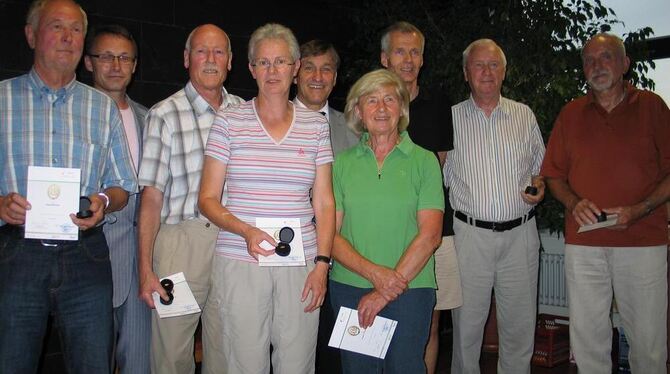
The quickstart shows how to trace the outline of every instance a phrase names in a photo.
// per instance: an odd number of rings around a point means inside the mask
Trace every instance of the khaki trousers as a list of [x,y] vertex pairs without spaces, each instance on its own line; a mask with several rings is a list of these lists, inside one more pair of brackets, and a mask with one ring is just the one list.
[[565,269],[568,292],[570,323],[570,343],[580,373],[595,374],[599,373],[606,374],[611,373],[612,324],[610,318],[610,312],[614,296],[629,345],[629,361],[632,374],[666,374],[666,348],[667,278],[666,245],[646,247],[598,247],[573,245],[567,244],[565,250]]
[[[201,309],[205,310],[210,287],[210,278],[212,257],[219,229],[214,225],[201,219],[193,219],[174,224],[161,224],[155,243],[153,257],[153,268],[158,277],[162,278],[182,271],[190,288]],[[195,373],[194,350],[194,335],[201,313],[161,319],[154,309],[152,313],[151,368],[153,374],[182,374]],[[220,360],[208,354],[207,348],[212,335],[208,326],[203,323],[203,373],[207,373],[206,368],[211,366],[210,362]]]
[[457,257],[455,249],[453,236],[444,236],[440,245],[435,252],[434,256],[436,281],[437,281],[436,298],[436,304],[433,310],[449,310],[462,306],[462,296],[461,283]]
[[[224,357],[222,364],[218,368],[218,373],[269,373],[271,364],[274,374],[307,374],[315,372],[315,355],[319,317],[319,309],[309,313],[302,311],[311,301],[311,293],[304,302],[299,301],[307,275],[315,266],[312,261],[307,261],[307,266],[295,267],[261,267],[256,263],[233,260],[216,255],[213,260],[211,297],[203,319],[210,324],[219,324],[218,330],[223,332],[216,346]],[[270,365],[270,344],[273,349]]]

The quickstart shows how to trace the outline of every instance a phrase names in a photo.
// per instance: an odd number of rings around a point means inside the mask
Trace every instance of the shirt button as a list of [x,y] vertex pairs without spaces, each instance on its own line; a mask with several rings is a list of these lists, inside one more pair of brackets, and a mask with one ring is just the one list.
[[54,164],[58,163],[58,159],[54,157],[53,159],[52,157],[52,161]]
[[210,223],[206,223],[205,226],[205,227],[209,228],[210,227]]

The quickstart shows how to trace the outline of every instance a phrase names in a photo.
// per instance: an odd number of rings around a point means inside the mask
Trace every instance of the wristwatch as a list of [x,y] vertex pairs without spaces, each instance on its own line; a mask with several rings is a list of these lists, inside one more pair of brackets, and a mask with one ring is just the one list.
[[333,262],[332,258],[325,256],[321,255],[317,255],[314,259],[314,262],[315,264],[320,261],[325,263],[329,265],[328,266],[329,270],[332,269]]

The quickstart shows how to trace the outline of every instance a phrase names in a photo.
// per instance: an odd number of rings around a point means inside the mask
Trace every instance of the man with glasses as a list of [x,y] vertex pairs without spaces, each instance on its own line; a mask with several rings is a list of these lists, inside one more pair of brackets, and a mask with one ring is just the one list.
[[[151,311],[137,296],[139,287],[137,268],[137,209],[140,195],[133,193],[129,197],[127,206],[120,211],[108,215],[103,229],[110,251],[113,283],[114,335],[116,342],[115,361],[120,373],[146,373],[150,372],[149,357],[149,347],[151,328]],[[115,102],[120,112],[134,167],[138,170],[143,125],[147,109],[129,98],[126,92],[137,64],[137,44],[127,28],[117,25],[95,27],[88,35],[85,48],[87,53],[84,59],[86,69],[92,73],[94,87],[109,95]]]
[[[119,112],[113,100],[99,91],[76,81],[75,70],[81,58],[87,26],[86,14],[77,3],[67,0],[37,0],[30,6],[24,31],[29,45],[34,51],[33,66],[29,73],[0,83],[0,256],[0,373],[36,373],[49,315],[53,315],[60,332],[66,370],[70,373],[110,373],[112,346],[112,279],[108,248],[101,224],[105,219],[105,214],[118,210],[126,204],[129,194],[138,188]],[[79,230],[78,240],[70,241],[25,238],[26,213],[36,201],[26,201],[28,166],[80,169],[81,179],[78,194],[89,197],[91,217],[78,219],[72,211],[69,217]],[[56,200],[60,191],[56,188],[47,195]]]
[[[217,110],[241,103],[242,99],[229,93],[222,87],[232,63],[230,41],[226,33],[215,25],[207,24],[195,28],[188,37],[183,55],[190,79],[185,87],[150,109],[145,122],[143,151],[139,171],[139,182],[142,187],[139,215],[139,252],[140,296],[151,308],[155,307],[151,294],[157,291],[166,302],[169,297],[160,284],[159,279],[182,271],[201,309],[206,311],[205,305],[209,292],[211,265],[218,228],[198,213],[197,204],[204,149]],[[154,310],[152,317],[151,369],[155,373],[167,374],[178,373],[193,373],[195,369],[193,357],[194,334],[200,318],[200,313],[161,319]],[[220,341],[222,332],[217,323],[208,323],[208,318],[203,318],[203,373],[216,372],[222,360],[213,358],[223,352],[212,348]]]

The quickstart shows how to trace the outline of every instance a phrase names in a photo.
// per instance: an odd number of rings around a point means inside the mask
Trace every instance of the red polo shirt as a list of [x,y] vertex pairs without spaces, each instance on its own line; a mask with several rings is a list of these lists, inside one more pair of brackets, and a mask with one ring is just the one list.
[[[608,114],[596,101],[592,93],[572,101],[563,108],[554,125],[541,170],[543,176],[564,179],[579,197],[589,199],[602,209],[636,204],[644,200],[670,171],[670,110],[660,97],[649,91],[639,90],[625,82],[626,95],[623,101]],[[649,215],[641,219],[625,230],[600,229],[577,234],[578,225],[570,211],[565,213],[565,236],[567,244],[617,247],[662,245],[667,243],[667,211],[664,203]]]

